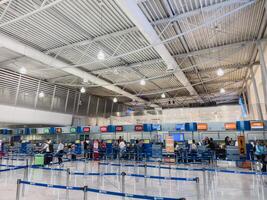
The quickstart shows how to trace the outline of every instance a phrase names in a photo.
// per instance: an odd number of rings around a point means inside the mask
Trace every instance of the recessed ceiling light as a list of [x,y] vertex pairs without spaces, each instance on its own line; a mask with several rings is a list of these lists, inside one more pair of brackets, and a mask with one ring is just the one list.
[[100,60],[104,60],[105,59],[105,55],[103,51],[101,50],[100,50],[97,55],[97,58]]
[[80,90],[81,93],[85,93],[86,91],[86,90],[83,86]]
[[146,85],[146,83],[144,79],[140,80],[140,85],[144,85],[142,86]]
[[217,71],[217,75],[219,76],[223,76],[224,74],[224,70],[221,68],[220,67]]
[[223,88],[221,88],[220,91],[221,94],[225,93],[225,89]]
[[161,96],[161,98],[165,98],[166,97],[165,93],[162,93]]
[[39,98],[43,98],[45,95],[43,91],[42,90],[39,94]]
[[88,79],[83,79],[83,82],[86,83],[88,82]]
[[25,67],[21,67],[19,70],[20,73],[22,74],[26,74],[27,73],[27,69]]
[[115,103],[119,101],[118,100],[115,96],[113,99],[114,104]]

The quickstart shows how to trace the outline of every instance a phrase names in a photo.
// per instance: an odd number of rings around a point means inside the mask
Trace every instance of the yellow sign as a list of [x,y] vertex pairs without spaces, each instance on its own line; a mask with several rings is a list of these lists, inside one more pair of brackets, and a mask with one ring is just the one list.
[[240,154],[244,154],[242,155],[246,154],[246,149],[245,136],[238,136],[237,140],[238,138],[238,146]]
[[165,140],[166,138],[166,152],[173,153],[174,151],[174,141],[172,136],[166,136]]
[[144,141],[145,144],[149,144],[150,142],[150,140],[146,139]]

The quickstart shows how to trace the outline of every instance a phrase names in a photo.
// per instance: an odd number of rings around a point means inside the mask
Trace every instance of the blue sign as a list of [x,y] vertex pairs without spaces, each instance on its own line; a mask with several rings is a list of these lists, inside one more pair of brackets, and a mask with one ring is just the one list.
[[171,135],[173,136],[173,140],[176,142],[184,142],[184,134],[182,133],[179,133]]
[[159,124],[152,124],[152,131],[161,131],[161,125]]
[[145,124],[143,125],[144,131],[145,132],[151,132],[152,130],[152,125],[150,124]]
[[185,131],[185,124],[176,124],[176,130],[183,131]]

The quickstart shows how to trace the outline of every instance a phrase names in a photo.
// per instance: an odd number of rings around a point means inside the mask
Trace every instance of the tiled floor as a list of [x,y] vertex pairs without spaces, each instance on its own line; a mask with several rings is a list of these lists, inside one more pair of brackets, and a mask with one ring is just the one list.
[[[267,176],[230,174],[222,173],[206,172],[205,176],[203,172],[191,171],[186,171],[152,168],[147,168],[147,175],[152,175],[168,177],[183,177],[188,178],[199,177],[200,183],[185,181],[163,180],[139,178],[127,176],[125,178],[125,193],[148,195],[160,197],[169,197],[178,198],[183,197],[187,199],[235,200],[239,199],[241,200],[256,199],[263,200],[267,199]],[[90,188],[99,188],[103,190],[122,192],[122,178],[119,176],[90,176],[70,175],[70,186],[78,186],[82,187],[86,185]],[[70,168],[71,172],[77,171],[80,172],[122,172],[138,174],[145,174],[145,167],[122,167],[107,165],[98,165],[98,162],[90,161],[87,163],[79,161],[77,162],[68,162],[64,164],[64,168]],[[9,200],[16,199],[16,183],[17,179],[24,179],[24,169],[17,170],[0,173],[0,200]],[[60,171],[37,169],[29,169],[28,180],[34,182],[63,185],[66,185],[67,175],[66,171]],[[65,190],[49,188],[44,188],[28,185],[25,188],[24,196],[21,195],[20,199],[38,200],[67,199]],[[107,200],[114,199],[122,199],[122,197],[113,196],[88,192],[88,199],[103,199]],[[83,199],[83,191],[69,191],[69,200],[79,199]],[[20,161],[13,161],[12,165],[21,165],[26,162]],[[8,163],[4,159],[1,164]],[[53,166],[54,168],[59,166]],[[186,167],[182,165],[181,167]]]

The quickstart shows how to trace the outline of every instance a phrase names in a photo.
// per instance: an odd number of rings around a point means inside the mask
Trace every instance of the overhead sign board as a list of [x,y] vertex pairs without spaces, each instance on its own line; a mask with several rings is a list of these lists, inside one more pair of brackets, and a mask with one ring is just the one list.
[[264,128],[264,122],[255,121],[251,121],[250,125],[251,127],[251,129],[256,130],[263,130]]
[[200,131],[207,131],[208,129],[208,124],[206,123],[198,123],[197,126],[197,130]]
[[143,131],[143,125],[135,125],[135,131]]
[[108,130],[107,126],[101,126],[100,128],[100,132],[104,133],[108,131]]
[[90,127],[83,127],[83,132],[85,133],[89,133],[90,131]]
[[224,124],[225,130],[236,130],[237,126],[236,128],[236,123],[234,122],[232,123],[226,123]]
[[116,126],[116,132],[122,132],[123,130],[123,126]]

